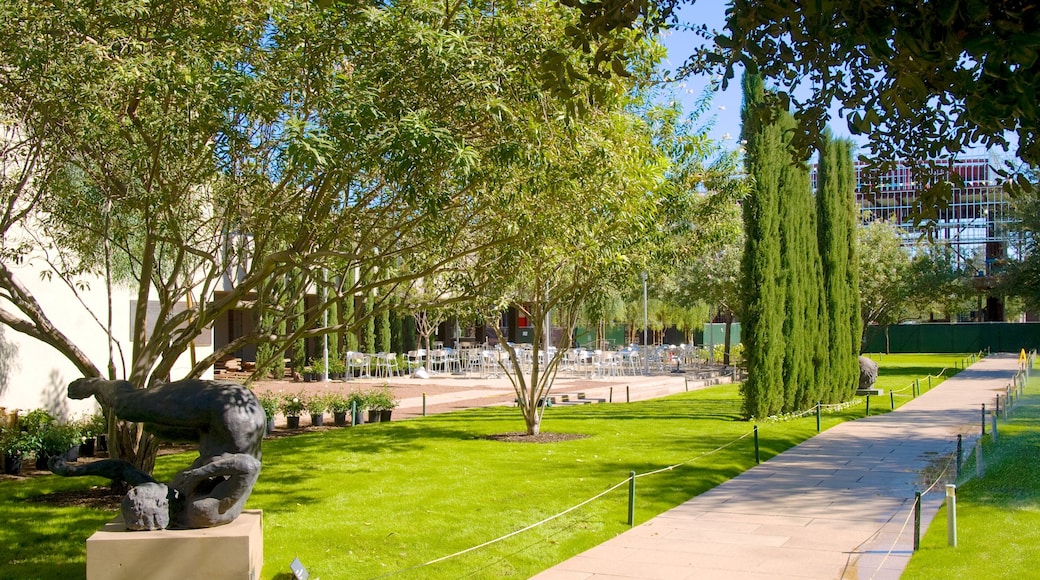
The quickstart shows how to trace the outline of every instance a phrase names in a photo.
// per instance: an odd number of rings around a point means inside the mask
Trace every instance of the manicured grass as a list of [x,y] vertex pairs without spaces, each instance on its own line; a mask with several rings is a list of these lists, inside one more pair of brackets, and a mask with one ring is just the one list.
[[[1036,547],[1040,542],[1040,471],[1037,467],[1036,457],[1040,442],[1040,378],[1033,378],[1027,386],[1027,394],[1012,411],[1007,423],[1001,421],[998,428],[998,440],[995,445],[988,434],[983,441],[984,476],[980,479],[971,479],[960,484],[957,490],[957,547],[949,547],[947,539],[947,512],[943,507],[931,524],[921,543],[921,548],[912,558],[902,579],[960,578],[1038,578],[1040,573],[1037,568]],[[965,467],[964,473],[975,476],[974,455]]]
[[[740,402],[737,386],[727,385],[645,402],[549,408],[545,416],[544,431],[585,434],[583,439],[547,444],[508,443],[489,440],[482,436],[523,430],[516,408],[487,408],[390,423],[327,431],[267,441],[264,446],[264,469],[248,506],[265,510],[265,578],[287,577],[289,561],[298,556],[314,578],[374,578],[398,572],[394,578],[527,577],[627,530],[627,485],[542,526],[449,560],[427,566],[421,564],[509,534],[578,504],[626,480],[630,471],[640,474],[687,462],[679,467],[636,479],[636,524],[646,520],[754,466],[752,424],[739,420]],[[103,480],[67,480],[51,476],[0,483],[0,515],[7,524],[0,528],[0,578],[81,578],[85,567],[83,541],[113,514],[77,508],[57,508],[21,500],[52,491],[101,484]],[[816,434],[815,415],[784,421],[759,423],[763,461]],[[952,365],[959,355],[884,356],[881,380],[902,385]],[[192,455],[160,457],[156,474],[162,481],[191,461]],[[864,416],[863,403],[835,413],[823,413],[823,428]],[[872,414],[888,409],[872,400]]]

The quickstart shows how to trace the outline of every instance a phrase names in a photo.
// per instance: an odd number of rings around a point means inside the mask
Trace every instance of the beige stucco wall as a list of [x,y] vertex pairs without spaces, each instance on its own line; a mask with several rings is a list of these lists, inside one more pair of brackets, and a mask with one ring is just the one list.
[[[0,407],[28,410],[35,408],[44,408],[59,415],[70,416],[93,412],[96,408],[93,400],[77,401],[69,399],[65,393],[68,383],[82,375],[75,366],[50,346],[4,326],[0,326]],[[87,286],[75,292],[55,276],[48,279],[41,277],[41,272],[47,269],[45,262],[38,258],[11,267],[15,274],[40,302],[52,323],[78,345],[103,373],[107,369],[109,357],[107,337],[103,327],[108,319],[106,290],[103,279],[83,279]],[[114,344],[117,375],[121,378],[128,374],[132,347],[129,338],[134,297],[127,288],[116,288],[112,302],[112,322],[116,341],[124,348],[121,353]],[[196,342],[196,355],[199,360],[212,352],[212,330]],[[171,375],[175,380],[190,371],[190,359],[186,354],[180,358]],[[16,312],[10,305],[0,302],[0,306],[11,312]]]

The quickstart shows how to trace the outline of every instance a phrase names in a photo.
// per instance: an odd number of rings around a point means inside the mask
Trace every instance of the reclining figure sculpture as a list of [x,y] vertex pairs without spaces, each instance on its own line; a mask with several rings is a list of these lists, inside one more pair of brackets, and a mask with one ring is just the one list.
[[50,467],[54,473],[67,476],[94,475],[125,482],[132,487],[122,501],[122,512],[127,529],[136,530],[207,528],[230,523],[241,513],[261,470],[261,445],[266,427],[266,417],[257,399],[250,389],[234,382],[193,379],[170,382],[146,389],[138,389],[126,381],[95,378],[80,378],[69,384],[69,398],[82,399],[94,396],[106,411],[124,420],[144,423],[145,430],[158,438],[174,441],[197,441],[200,455],[190,467],[179,472],[167,486],[125,461],[109,459],[73,467],[58,459],[52,459]]

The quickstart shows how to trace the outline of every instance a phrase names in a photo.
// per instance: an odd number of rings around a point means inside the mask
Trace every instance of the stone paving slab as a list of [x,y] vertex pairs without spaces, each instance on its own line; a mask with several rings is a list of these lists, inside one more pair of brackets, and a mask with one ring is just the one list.
[[768,579],[899,578],[912,552],[913,534],[912,511],[915,491],[923,491],[922,529],[926,529],[943,501],[944,489],[932,482],[955,451],[957,434],[966,435],[965,450],[981,430],[981,403],[992,407],[996,393],[1003,393],[1018,368],[1017,355],[1001,354],[989,356],[890,413],[840,424],[699,496],[635,528],[533,577],[539,580]]

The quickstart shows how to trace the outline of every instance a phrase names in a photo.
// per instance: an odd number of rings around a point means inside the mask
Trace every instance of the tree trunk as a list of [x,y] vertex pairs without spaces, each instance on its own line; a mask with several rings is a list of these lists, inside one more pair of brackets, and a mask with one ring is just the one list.
[[724,345],[724,349],[723,364],[727,366],[731,365],[731,339],[732,325],[734,316],[731,311],[727,311],[725,318]]

